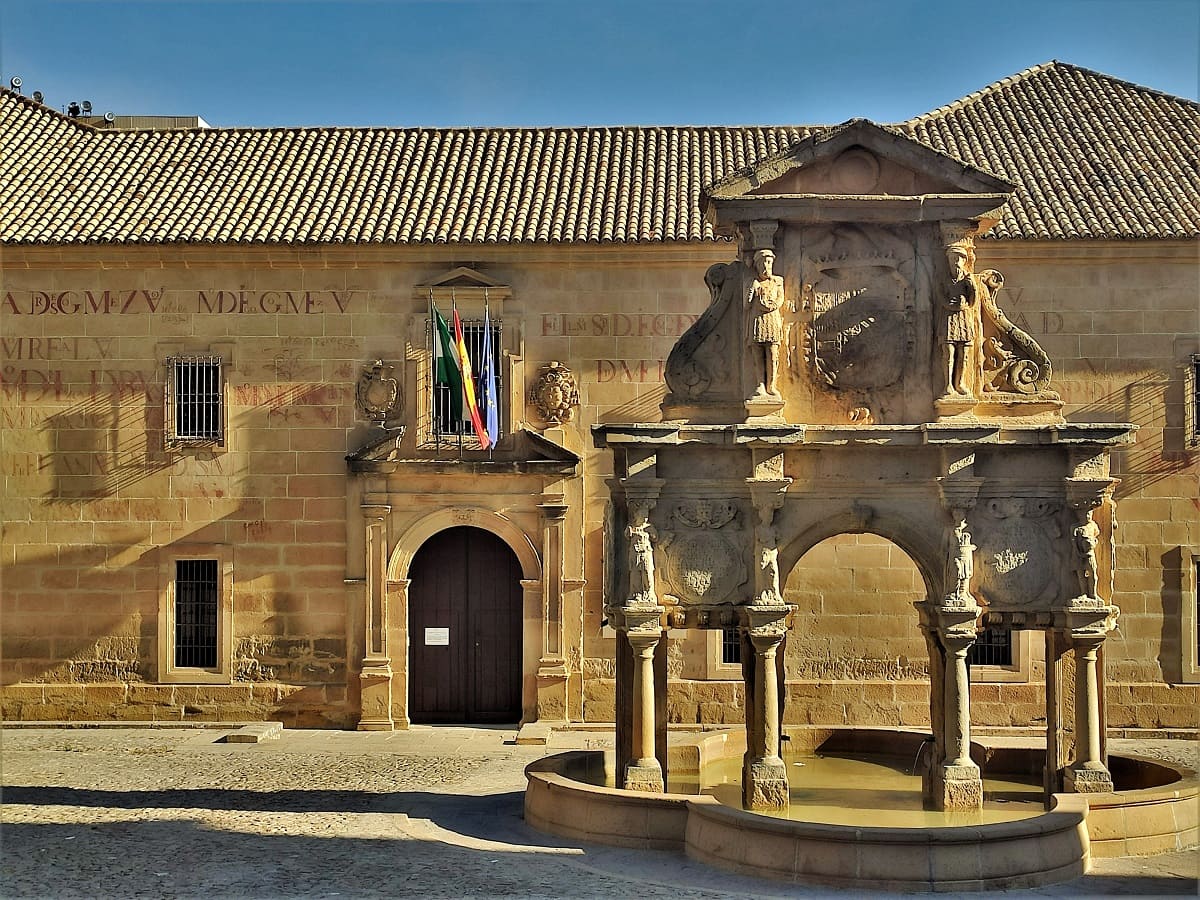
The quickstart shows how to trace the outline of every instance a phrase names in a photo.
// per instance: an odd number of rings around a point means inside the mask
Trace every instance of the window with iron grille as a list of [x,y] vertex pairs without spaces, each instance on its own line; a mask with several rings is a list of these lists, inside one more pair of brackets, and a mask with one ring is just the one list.
[[1008,630],[988,627],[978,633],[975,643],[970,647],[967,664],[975,666],[1013,666],[1013,656],[1012,632]]
[[167,384],[165,394],[166,412],[165,419],[167,442],[175,444],[223,444],[224,438],[223,370],[221,358],[214,356],[176,356],[167,360]]
[[174,620],[174,666],[190,668],[212,668],[218,665],[218,621],[220,594],[220,567],[217,559],[180,559],[175,561]]
[[721,633],[721,664],[726,665],[739,665],[741,661],[741,638],[737,628],[724,628]]
[[[476,400],[481,413],[485,412],[485,397],[484,358],[485,341],[490,339],[496,388],[493,402],[497,405],[501,433],[504,420],[501,400],[503,396],[502,337],[502,322],[497,319],[490,319],[490,335],[485,335],[484,320],[480,319],[462,319],[463,337],[472,369],[472,378]],[[435,439],[449,437],[457,444],[460,438],[466,443],[475,442],[476,438],[470,419],[456,419],[452,412],[450,386],[433,384],[430,393],[431,435]],[[427,323],[428,349],[432,357],[432,341],[436,339],[432,326]]]

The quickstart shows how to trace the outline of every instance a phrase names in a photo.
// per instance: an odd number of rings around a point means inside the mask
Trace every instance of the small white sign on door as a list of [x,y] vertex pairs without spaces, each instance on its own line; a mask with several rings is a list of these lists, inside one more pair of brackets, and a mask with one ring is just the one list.
[[449,627],[425,627],[424,642],[425,646],[449,646]]

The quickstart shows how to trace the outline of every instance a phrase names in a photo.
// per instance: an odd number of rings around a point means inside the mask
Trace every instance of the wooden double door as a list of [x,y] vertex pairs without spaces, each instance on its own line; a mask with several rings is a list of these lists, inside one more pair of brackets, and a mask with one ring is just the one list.
[[416,723],[517,723],[521,715],[522,575],[518,559],[504,541],[489,532],[473,527],[454,527],[434,535],[417,551],[410,568],[409,609],[409,649],[410,719]]

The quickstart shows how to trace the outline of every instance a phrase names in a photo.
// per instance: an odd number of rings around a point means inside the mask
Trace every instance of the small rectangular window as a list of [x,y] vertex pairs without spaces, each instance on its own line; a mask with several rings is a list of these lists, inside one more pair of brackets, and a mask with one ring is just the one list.
[[721,633],[721,664],[726,665],[739,665],[741,661],[741,637],[737,628],[724,628]]
[[166,412],[165,418],[167,441],[172,444],[224,444],[224,416],[222,359],[215,356],[175,356],[167,361],[168,376],[165,394]]
[[192,684],[229,684],[232,678],[233,574],[233,549],[228,545],[213,543],[178,543],[162,549],[159,561],[159,604],[157,660],[157,680],[161,683]]
[[1184,400],[1184,433],[1186,446],[1193,449],[1200,446],[1200,354],[1192,354],[1184,374],[1185,389]]
[[979,632],[975,642],[969,649],[968,664],[974,666],[1013,666],[1012,632],[1008,630],[988,627]]
[[[485,374],[484,369],[485,341],[490,339],[495,381],[495,395],[492,399],[496,403],[501,427],[504,421],[501,400],[503,396],[502,337],[502,322],[493,318],[490,322],[490,335],[485,335],[484,319],[462,319],[463,337],[472,369],[472,381],[479,410],[483,413],[485,408]],[[476,436],[469,420],[455,418],[452,412],[450,386],[433,384],[430,393],[431,436],[438,440],[449,437],[457,443],[460,437],[467,443],[476,442]],[[431,324],[427,322],[428,349],[432,356],[432,342],[435,338]]]
[[175,667],[200,668],[216,668],[218,656],[218,626],[220,591],[219,561],[215,559],[181,559],[176,561],[175,592],[175,624],[174,649]]

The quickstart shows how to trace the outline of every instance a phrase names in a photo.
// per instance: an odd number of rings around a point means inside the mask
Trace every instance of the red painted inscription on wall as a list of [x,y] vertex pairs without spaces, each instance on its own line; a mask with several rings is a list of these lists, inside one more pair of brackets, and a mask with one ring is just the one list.
[[245,314],[252,313],[304,315],[347,312],[354,297],[359,291],[274,291],[227,290],[207,291],[197,291],[196,313],[206,313]]
[[577,315],[557,314],[544,314],[541,318],[543,336],[602,336],[679,337],[698,319],[698,315],[678,314],[605,314]]
[[647,360],[595,359],[594,380],[598,383],[622,383],[655,384],[664,382],[664,360]]
[[163,289],[151,290],[131,289],[127,290],[85,290],[6,292],[1,308],[14,315],[93,315],[157,313],[160,307],[163,295]]
[[17,338],[0,338],[0,356],[12,360],[50,360],[112,359],[116,338],[40,337],[19,337]]

